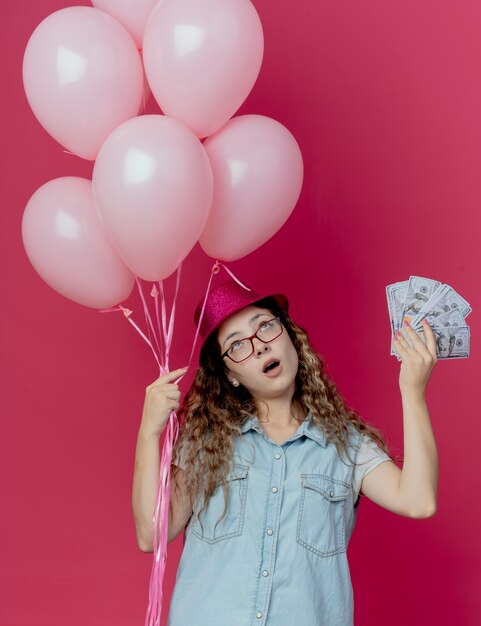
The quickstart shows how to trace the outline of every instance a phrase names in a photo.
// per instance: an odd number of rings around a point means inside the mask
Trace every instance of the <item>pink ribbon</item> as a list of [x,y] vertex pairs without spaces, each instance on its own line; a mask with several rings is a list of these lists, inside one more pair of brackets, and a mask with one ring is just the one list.
[[[167,558],[168,516],[170,501],[170,471],[173,448],[179,433],[179,425],[176,412],[172,411],[169,416],[161,455],[159,481],[154,513],[152,521],[154,530],[153,559],[149,588],[149,598],[145,622],[145,626],[160,626],[160,621],[163,597],[162,587]],[[176,304],[180,285],[181,263],[176,273],[176,286],[170,316],[167,312],[163,282],[154,283],[150,294],[155,303],[157,330],[155,327],[144,296],[140,280],[136,276],[136,282],[142,302],[147,326],[148,338],[131,318],[132,311],[120,305],[114,308],[98,310],[102,312],[122,311],[129,322],[149,346],[157,362],[161,376],[169,372],[169,358],[174,328]],[[220,270],[220,265],[241,286],[250,291],[248,287],[241,283],[225,265],[216,260],[212,268],[201,310],[188,362],[190,367],[198,337],[200,328],[213,278]],[[183,375],[174,382],[178,383],[182,379]],[[159,294],[160,296],[160,314],[159,311]]]

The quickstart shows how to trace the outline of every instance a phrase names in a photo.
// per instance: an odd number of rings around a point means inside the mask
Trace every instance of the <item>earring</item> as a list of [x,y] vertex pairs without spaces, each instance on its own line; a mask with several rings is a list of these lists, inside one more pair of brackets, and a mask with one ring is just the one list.
[[237,387],[239,386],[239,382],[235,379],[234,378],[231,382],[233,386]]

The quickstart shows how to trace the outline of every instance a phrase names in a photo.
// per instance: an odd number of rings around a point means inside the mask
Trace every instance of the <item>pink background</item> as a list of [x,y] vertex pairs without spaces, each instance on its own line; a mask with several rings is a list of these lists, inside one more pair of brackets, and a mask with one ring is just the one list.
[[[334,2],[254,0],[265,30],[265,56],[259,79],[239,113],[266,114],[285,124],[298,140],[305,161],[305,181],[299,202],[289,221],[274,238],[246,258],[228,265],[240,278],[258,289],[282,290],[290,297],[292,314],[306,328],[348,403],[386,434],[393,454],[403,454],[403,427],[397,360],[389,355],[389,327],[384,287],[412,274],[431,277],[451,285],[471,303],[472,358],[437,364],[428,387],[428,400],[440,458],[438,515],[423,521],[394,515],[364,498],[348,551],[355,596],[356,626],[448,624],[473,625],[481,622],[481,582],[478,490],[480,429],[471,391],[481,375],[478,339],[481,178],[481,7],[477,1]],[[46,181],[63,175],[91,176],[92,164],[66,153],[39,125],[26,103],[21,80],[22,55],[29,36],[42,18],[68,4],[57,0],[2,3],[2,170],[1,259],[3,271],[1,336],[3,428],[1,438],[2,513],[0,517],[0,622],[1,626],[128,626],[143,624],[152,558],[137,549],[131,507],[134,452],[145,388],[158,374],[152,354],[120,313],[102,314],[67,300],[48,287],[33,270],[23,249],[20,229],[23,210],[31,194]],[[192,311],[205,289],[212,261],[197,246],[184,265],[171,368],[186,365],[194,331]],[[164,621],[182,543],[181,535],[169,547]],[[139,295],[135,290],[125,304],[134,310],[134,320],[144,327]],[[151,100],[148,112],[158,111]]]

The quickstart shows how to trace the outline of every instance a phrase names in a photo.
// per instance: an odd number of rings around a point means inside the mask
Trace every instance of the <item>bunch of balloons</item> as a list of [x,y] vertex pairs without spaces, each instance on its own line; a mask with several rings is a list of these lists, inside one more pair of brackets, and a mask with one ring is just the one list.
[[[39,275],[56,291],[77,303],[96,308],[112,307],[128,297],[137,277],[157,282],[174,273],[198,240],[205,253],[217,260],[232,261],[247,255],[273,236],[286,221],[298,200],[303,180],[303,163],[299,146],[290,132],[281,123],[260,114],[232,117],[251,91],[261,68],[264,45],[261,22],[251,0],[92,0],[93,7],[75,6],[59,10],[42,21],[30,37],[24,54],[23,77],[25,92],[32,111],[46,131],[72,154],[94,162],[92,180],[76,177],[56,178],[39,187],[28,202],[22,220],[22,236],[27,255]],[[151,91],[163,114],[141,115],[142,104]]]

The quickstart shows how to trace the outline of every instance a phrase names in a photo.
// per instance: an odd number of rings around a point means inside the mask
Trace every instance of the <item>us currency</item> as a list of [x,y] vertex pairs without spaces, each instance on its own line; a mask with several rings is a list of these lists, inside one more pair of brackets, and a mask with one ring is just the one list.
[[[427,315],[425,319],[426,319],[431,327],[435,326],[439,328],[445,327],[458,326],[466,326],[466,321],[459,309],[460,308],[453,308],[448,311],[437,316],[433,316]],[[415,324],[413,327],[415,330],[422,327],[420,321],[419,324]]]
[[432,328],[436,341],[436,345],[437,359],[468,358],[470,350],[470,330],[468,326],[435,327]]
[[408,288],[409,281],[407,280],[390,285],[386,287],[386,293],[391,323],[393,330],[398,329],[401,323],[405,300]]
[[[396,283],[386,286],[386,291],[392,336],[398,330],[402,332],[406,340],[411,344],[403,325],[406,318],[425,345],[426,343],[422,322],[426,318],[436,339],[437,359],[460,358],[469,357],[470,347],[470,330],[466,323],[465,317],[473,311],[468,302],[463,298],[451,287],[438,281],[417,276],[410,276],[409,280]],[[391,336],[391,348],[390,353],[401,360],[394,347],[393,341]]]
[[[469,357],[470,351],[470,329],[467,325],[461,326],[456,326],[437,326],[431,327],[435,338],[437,359],[440,360],[461,358],[465,358]],[[425,345],[426,341],[422,329],[414,329]],[[411,343],[407,338],[406,333],[402,334],[411,345]],[[402,361],[396,351],[397,360]]]
[[[391,327],[392,331],[392,335],[394,335],[395,331],[400,328],[405,300],[408,288],[409,280],[405,280],[391,285],[386,286],[386,294]],[[391,341],[391,355],[396,354],[392,340]]]
[[417,276],[410,276],[403,309],[401,324],[406,320],[412,324],[413,321],[419,314],[436,292],[442,283],[438,281]]
[[428,318],[429,325],[436,325],[436,319],[441,315],[457,308],[465,319],[472,310],[468,302],[457,293],[453,288],[448,285],[442,285],[442,288],[435,293],[432,297],[421,309],[411,323],[414,326],[419,326],[424,318]]

